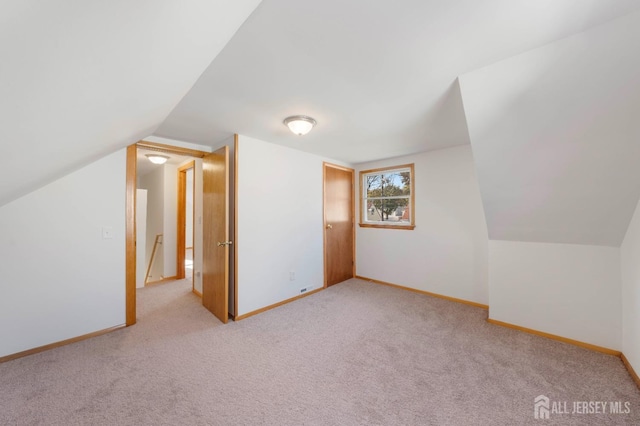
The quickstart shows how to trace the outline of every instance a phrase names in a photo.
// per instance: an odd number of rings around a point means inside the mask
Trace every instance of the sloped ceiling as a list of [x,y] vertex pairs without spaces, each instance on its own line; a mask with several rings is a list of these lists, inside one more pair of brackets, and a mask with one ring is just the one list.
[[93,160],[151,134],[178,103],[258,4],[260,0],[151,0],[137,1],[115,0],[108,1],[90,0],[44,1],[8,0],[0,5],[0,140],[2,157],[0,171],[0,206]]
[[[235,132],[348,162],[355,163],[470,143],[456,81],[459,75],[576,33],[624,14],[640,6],[636,0],[467,0],[338,1],[264,0],[225,48],[215,59],[194,87],[156,132],[160,136],[209,145],[224,139]],[[318,121],[317,127],[305,137],[298,137],[288,132],[281,120],[293,114],[308,114]]]
[[640,13],[636,12],[581,33],[460,77],[461,91],[490,235],[490,239],[533,241],[620,246],[640,194],[640,57]]
[[[175,139],[210,145],[238,133],[353,163],[472,143],[491,239],[619,245],[640,192],[638,170],[638,87],[640,39],[637,0],[471,0],[335,1],[260,0],[162,0],[124,1],[72,0],[57,2],[10,0],[0,6],[0,153],[0,206],[56,178],[153,133]],[[290,134],[281,121],[291,114],[308,114],[319,120],[317,128],[303,139]]]

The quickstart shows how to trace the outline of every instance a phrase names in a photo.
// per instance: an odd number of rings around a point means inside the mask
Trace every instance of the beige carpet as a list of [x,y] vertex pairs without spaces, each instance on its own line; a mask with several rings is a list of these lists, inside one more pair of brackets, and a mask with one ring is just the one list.
[[[484,310],[354,279],[258,316],[223,326],[200,305],[200,300],[190,292],[190,282],[167,283],[139,290],[139,325],[51,351],[0,364],[0,425],[413,425],[640,424],[640,393],[618,358],[488,324]],[[552,414],[549,420],[534,420],[534,397],[543,394],[572,408],[573,401],[628,401],[630,414]]]

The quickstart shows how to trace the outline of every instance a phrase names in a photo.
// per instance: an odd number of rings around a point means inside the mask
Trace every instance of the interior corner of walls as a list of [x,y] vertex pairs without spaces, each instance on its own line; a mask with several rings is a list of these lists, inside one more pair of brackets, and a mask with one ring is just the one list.
[[[464,145],[445,149],[420,153],[402,157],[359,164],[356,171],[413,163],[415,171],[415,205],[416,229],[408,231],[383,230],[357,227],[356,251],[358,274],[412,288],[487,305],[489,297],[488,274],[488,236],[478,187],[473,168],[473,162],[469,145]],[[405,248],[383,257],[377,252],[376,247],[393,245]]]
[[234,148],[235,137],[235,133],[230,136],[224,139],[217,142],[211,144],[210,148],[212,152],[225,146],[227,146],[230,148],[230,152],[232,152]]
[[[237,181],[238,195],[238,208],[236,212],[238,220],[238,315],[246,314],[297,296],[303,287],[312,286],[317,289],[323,285],[322,179],[322,159],[315,155],[279,145],[239,135],[242,152],[238,158]],[[290,273],[295,270],[295,282],[290,281]],[[277,185],[264,186],[263,182],[277,182]],[[267,207],[277,205],[276,209]],[[298,194],[295,198],[290,194]]]
[[457,77],[453,85],[453,95],[455,96],[458,108],[459,108],[458,112],[462,117],[460,123],[464,128],[464,134],[467,138],[466,142],[470,143],[470,138],[467,120],[467,116],[464,103],[464,98],[462,90],[462,85],[460,81],[460,77]]

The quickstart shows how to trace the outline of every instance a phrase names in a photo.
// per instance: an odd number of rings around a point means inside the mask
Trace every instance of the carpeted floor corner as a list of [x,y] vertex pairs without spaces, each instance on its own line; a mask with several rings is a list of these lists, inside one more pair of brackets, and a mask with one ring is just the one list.
[[[0,425],[527,425],[567,425],[640,424],[640,392],[618,358],[488,324],[485,310],[353,279],[316,294],[236,323],[222,324],[203,308],[186,280],[138,290],[138,325],[99,337],[0,365]],[[610,414],[552,413],[549,420],[534,419],[534,398],[542,394],[571,410],[574,402],[600,401],[628,403],[630,413]]]

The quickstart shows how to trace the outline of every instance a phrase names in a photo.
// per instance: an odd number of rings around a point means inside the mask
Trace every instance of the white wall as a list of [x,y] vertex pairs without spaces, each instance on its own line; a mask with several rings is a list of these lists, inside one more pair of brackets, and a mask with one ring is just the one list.
[[[0,268],[3,277],[0,281],[0,357],[123,324],[125,320],[125,181],[126,150],[120,150],[18,199],[0,207]],[[103,239],[103,227],[111,228],[113,239]]]
[[147,234],[146,230],[147,218],[147,190],[143,189],[137,189],[136,192],[136,288],[144,287],[145,283],[146,267],[145,263],[146,259],[146,242]]
[[640,127],[637,120],[640,107],[640,55],[629,54],[640,51],[640,11],[463,75],[459,78],[471,143],[473,150],[491,240],[528,241],[596,245],[620,247],[640,193]]
[[[164,234],[164,166],[158,166],[157,169],[143,176],[139,177],[139,182],[138,187],[147,190],[147,228],[145,270],[148,268],[151,258],[155,241],[157,234]],[[148,280],[150,282],[162,279],[164,272],[164,244],[159,244],[156,249],[154,260]]]
[[[411,163],[415,163],[415,229],[411,231],[357,227],[357,275],[484,304],[488,304],[487,251],[487,230],[470,146],[461,146],[403,157],[374,162],[358,164],[356,171]],[[359,221],[359,209],[355,218]],[[359,194],[358,186],[355,194]]]
[[621,315],[620,310],[621,296],[620,249],[611,247],[545,243],[517,242],[490,240],[489,245],[489,318],[616,350],[621,350]]
[[[324,283],[323,270],[322,166],[323,158],[310,154],[244,136],[239,136],[238,193],[238,291],[238,316],[301,294],[300,289],[307,286],[322,287]],[[296,281],[289,281],[289,271],[295,271]]]
[[163,278],[175,277],[177,273],[177,173],[178,166],[166,163],[164,166],[164,211],[163,216],[164,220],[163,227],[163,254],[164,258],[163,267]]
[[622,351],[633,367],[636,372],[640,374],[640,208],[637,206],[635,212],[621,247],[622,287]]
[[193,226],[194,222],[194,210],[193,206],[194,194],[194,187],[193,183],[194,175],[194,169],[190,169],[186,171],[185,176],[186,191],[185,194],[186,202],[185,217],[186,221],[185,228],[185,247],[189,248],[193,246],[193,234],[194,230]]

